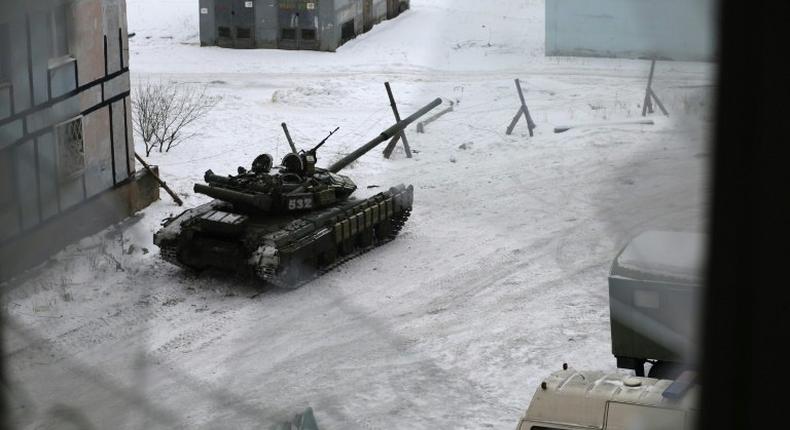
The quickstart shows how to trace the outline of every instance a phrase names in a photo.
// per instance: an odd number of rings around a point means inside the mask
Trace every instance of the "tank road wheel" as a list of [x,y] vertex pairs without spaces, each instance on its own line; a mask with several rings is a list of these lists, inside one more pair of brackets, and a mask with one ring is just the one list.
[[318,270],[317,263],[317,258],[312,258],[293,262],[279,274],[280,282],[276,283],[283,288],[293,289],[297,288],[306,282],[312,279],[315,274]]
[[389,222],[391,223],[391,229],[388,238],[393,239],[399,234],[409,217],[411,211],[410,209],[406,209],[401,212],[393,215],[393,216]]
[[344,255],[348,255],[354,252],[355,248],[353,238],[349,238],[340,243],[340,247],[341,253]]
[[284,284],[283,286],[286,288],[295,288],[301,285],[303,279],[307,278],[307,274],[302,264],[293,265],[293,264],[281,273],[281,278]]
[[363,230],[359,233],[357,241],[358,241],[360,247],[364,249],[372,246],[374,242],[374,232],[372,227],[367,229]]
[[333,247],[322,253],[319,259],[319,267],[326,267],[332,265],[337,259],[337,249]]
[[388,240],[392,238],[392,225],[390,220],[387,219],[375,226],[375,236],[378,241],[384,241]]

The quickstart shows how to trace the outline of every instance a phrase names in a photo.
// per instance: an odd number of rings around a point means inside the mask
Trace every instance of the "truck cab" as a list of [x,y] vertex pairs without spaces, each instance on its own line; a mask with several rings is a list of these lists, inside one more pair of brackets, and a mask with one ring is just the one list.
[[695,428],[697,413],[697,400],[699,388],[692,379],[682,378],[677,381],[633,376],[622,373],[610,373],[599,371],[582,371],[567,368],[552,374],[540,384],[526,412],[515,430],[578,430],[582,429],[619,430],[691,430]]

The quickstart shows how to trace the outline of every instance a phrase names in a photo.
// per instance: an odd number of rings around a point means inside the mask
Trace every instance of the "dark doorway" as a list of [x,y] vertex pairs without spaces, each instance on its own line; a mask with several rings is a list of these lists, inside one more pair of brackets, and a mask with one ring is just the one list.
[[254,13],[254,1],[244,0],[216,0],[215,7],[215,16],[217,28],[217,45],[222,47],[235,48],[255,48]]
[[341,29],[341,43],[344,43],[352,39],[356,36],[355,29],[354,20],[352,19],[342,24]]
[[366,32],[370,30],[373,26],[372,4],[372,0],[363,0],[363,31]]
[[318,16],[318,2],[314,1],[301,0],[280,1],[279,5],[279,40],[278,47],[282,49],[319,49]]
[[387,19],[391,19],[396,17],[399,15],[400,11],[400,0],[387,0]]

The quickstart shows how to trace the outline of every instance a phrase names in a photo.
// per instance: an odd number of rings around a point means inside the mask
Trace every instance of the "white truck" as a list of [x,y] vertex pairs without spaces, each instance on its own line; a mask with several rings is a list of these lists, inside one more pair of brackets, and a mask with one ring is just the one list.
[[611,373],[596,371],[577,371],[564,365],[564,369],[554,373],[540,384],[526,412],[520,421],[516,430],[678,430],[692,430],[696,427],[698,387],[693,373],[685,372],[676,381],[632,376],[621,372]]

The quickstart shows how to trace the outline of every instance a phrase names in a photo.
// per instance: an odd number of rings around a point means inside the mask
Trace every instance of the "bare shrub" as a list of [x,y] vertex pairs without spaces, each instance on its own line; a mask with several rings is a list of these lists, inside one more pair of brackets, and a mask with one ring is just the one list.
[[133,120],[135,132],[143,140],[147,156],[156,148],[161,152],[166,152],[195,135],[196,131],[190,126],[210,112],[219,102],[221,98],[208,95],[206,91],[206,86],[198,86],[187,84],[152,82],[146,82],[137,86],[134,92],[133,109]]
[[133,92],[132,101],[132,121],[134,130],[137,136],[143,141],[147,157],[152,151],[157,146],[157,142],[155,134],[161,121],[161,96],[164,85],[160,83],[155,83],[147,82],[136,87]]

